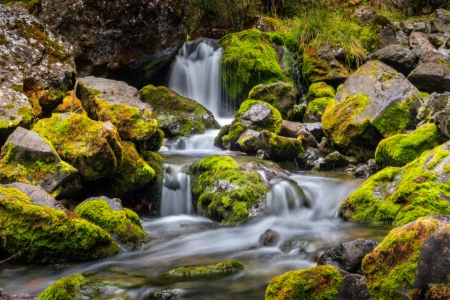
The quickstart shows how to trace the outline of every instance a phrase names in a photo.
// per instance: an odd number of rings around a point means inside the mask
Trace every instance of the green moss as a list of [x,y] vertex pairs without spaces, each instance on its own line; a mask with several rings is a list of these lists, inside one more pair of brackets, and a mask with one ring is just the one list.
[[281,112],[285,119],[289,110],[293,108],[296,102],[296,93],[294,87],[290,84],[282,82],[279,82],[274,84],[268,85],[264,85],[260,84],[252,88],[248,95],[248,99],[260,100],[268,103],[274,107]]
[[83,261],[108,257],[120,251],[118,245],[113,241],[108,233],[99,227],[82,219],[73,217],[70,213],[43,206],[35,205],[30,198],[15,188],[6,188],[0,187],[0,242],[8,257],[21,252],[15,259],[26,262],[43,263],[62,261]]
[[287,119],[290,121],[301,122],[303,122],[307,107],[305,104],[300,104],[302,105],[295,105],[293,109],[289,111],[287,115]]
[[371,122],[384,137],[389,137],[396,134],[405,132],[410,122],[409,120],[410,116],[410,100],[401,103],[392,105],[386,108],[385,112],[376,119]]
[[266,300],[306,299],[327,300],[336,299],[338,291],[343,279],[339,272],[333,267],[329,265],[324,266],[317,266],[305,270],[293,271],[288,272],[283,275],[277,277],[272,280],[267,288],[265,296]]
[[429,93],[420,91],[419,92],[421,99],[424,99],[422,100],[429,98],[431,95]]
[[[303,156],[305,151],[302,145],[302,140],[295,139],[283,137],[277,135],[266,130],[260,133],[258,144],[259,144],[257,148],[264,150],[267,156],[271,159],[277,161],[287,160],[292,159]],[[256,152],[259,149],[255,149]]]
[[229,143],[227,148],[226,145],[223,140],[223,137],[227,135],[228,135],[231,125],[225,125],[220,129],[219,134],[215,137],[214,142],[214,146],[224,150],[225,149],[229,149]]
[[40,300],[65,300],[76,299],[77,294],[83,284],[88,281],[80,274],[74,274],[69,276],[62,278],[55,282],[40,294],[39,297]]
[[215,265],[200,266],[192,267],[180,267],[175,269],[168,272],[167,275],[171,277],[194,277],[211,275],[218,274],[228,274],[238,272],[244,269],[244,265],[238,261],[232,260],[233,261],[221,262]]
[[426,150],[430,150],[436,147],[440,144],[441,137],[435,124],[425,124],[409,134],[401,134],[395,135],[381,141],[378,146],[375,155],[375,160],[379,166],[396,166],[400,167],[403,166],[417,158]]
[[308,104],[304,118],[304,122],[308,123],[309,122],[320,122],[322,118],[322,116],[324,112],[329,105],[334,105],[335,101],[334,98],[317,98],[313,100]]
[[248,220],[248,210],[255,204],[265,200],[267,188],[261,183],[259,175],[255,172],[242,170],[239,166],[232,158],[220,156],[210,156],[190,165],[191,181],[191,186],[193,195],[194,207],[198,206],[206,213],[209,218],[225,224],[238,224]]
[[307,93],[306,98],[308,102],[313,100],[317,98],[334,98],[334,97],[336,93],[335,89],[331,86],[327,85],[325,82],[317,82],[310,85]]
[[127,246],[134,247],[138,246],[147,239],[147,235],[143,230],[139,218],[136,213],[128,209],[118,210],[112,210],[107,201],[102,199],[94,199],[83,202],[75,208],[75,214],[80,217],[84,218],[106,230],[112,234],[117,236],[119,240]]
[[364,257],[362,264],[362,270],[367,279],[367,285],[371,295],[374,300],[394,299],[404,299],[403,293],[412,289],[421,247],[425,240],[439,228],[439,224],[436,220],[428,218],[419,218],[417,221],[391,231],[388,235],[377,247],[374,251]]

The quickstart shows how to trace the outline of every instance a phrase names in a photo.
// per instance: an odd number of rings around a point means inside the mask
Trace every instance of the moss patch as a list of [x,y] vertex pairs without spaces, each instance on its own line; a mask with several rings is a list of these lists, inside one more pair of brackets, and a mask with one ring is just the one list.
[[40,294],[39,297],[40,300],[66,300],[75,299],[79,290],[83,284],[88,281],[80,274],[74,274],[69,276],[62,278],[55,282]]
[[191,267],[182,267],[174,269],[168,272],[167,275],[171,277],[195,277],[211,275],[218,274],[228,274],[238,272],[244,269],[244,265],[238,261],[232,260],[233,261],[221,262],[215,265],[211,265]]
[[334,105],[335,101],[333,98],[328,98],[324,97],[326,98],[317,98],[313,100],[308,104],[304,118],[304,122],[308,123],[309,122],[321,122],[322,116],[324,112],[329,105]]
[[268,85],[264,85],[260,84],[252,88],[248,95],[248,99],[253,99],[263,101],[268,103],[274,107],[282,113],[283,117],[286,118],[289,111],[294,108],[294,106],[296,103],[296,93],[294,87],[290,84],[282,82],[279,82],[274,84]]
[[306,98],[308,102],[313,100],[317,98],[334,98],[334,97],[336,93],[335,89],[331,86],[330,86],[323,82],[317,82],[310,85],[307,93]]

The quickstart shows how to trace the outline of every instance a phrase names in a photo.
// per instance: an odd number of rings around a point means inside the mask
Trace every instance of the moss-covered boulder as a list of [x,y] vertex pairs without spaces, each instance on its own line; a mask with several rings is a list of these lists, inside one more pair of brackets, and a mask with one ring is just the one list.
[[172,277],[193,277],[206,276],[211,275],[224,274],[224,275],[238,272],[244,269],[244,265],[240,262],[235,260],[230,261],[217,263],[216,265],[210,265],[190,267],[180,267],[172,270],[167,273],[167,276]]
[[83,107],[83,105],[79,98],[73,95],[73,91],[69,91],[64,98],[61,104],[58,105],[53,111],[53,113],[77,113],[82,115],[86,117],[88,117],[88,115],[86,111]]
[[220,44],[224,51],[222,58],[222,63],[221,74],[223,85],[229,97],[233,100],[238,100],[245,99],[252,88],[261,83],[266,85],[278,82],[278,81],[289,82],[288,77],[283,73],[276,50],[272,46],[272,39],[270,34],[266,34],[256,29],[252,29],[226,35],[220,40]]
[[450,143],[448,142],[430,151],[426,151],[418,158],[402,168],[390,167],[384,169],[370,178],[341,205],[339,214],[346,219],[354,221],[377,221],[402,225],[415,220],[420,217],[430,214],[450,214],[450,203],[448,202],[450,186]]
[[306,96],[307,101],[309,102],[317,98],[334,98],[336,92],[334,88],[324,82],[317,82],[310,85]]
[[14,187],[0,186],[0,256],[9,257],[18,254],[15,259],[23,262],[44,263],[67,261],[84,261],[108,257],[118,252],[120,248],[107,232],[96,225],[75,216],[71,213],[62,209],[57,209],[48,201],[36,203],[25,193]]
[[33,129],[52,144],[61,158],[76,168],[79,172],[82,181],[89,181],[96,180],[111,175],[115,172],[122,162],[122,147],[119,135],[115,127],[109,122],[104,123],[95,121],[78,114],[55,114],[50,118],[42,119],[36,123]]
[[260,84],[252,88],[248,95],[248,99],[260,100],[268,103],[279,110],[282,115],[284,119],[286,119],[289,111],[291,111],[296,103],[296,93],[294,88],[291,84],[285,83],[280,81],[269,85]]
[[81,289],[82,285],[86,283],[87,279],[80,274],[74,274],[69,276],[61,278],[53,283],[39,295],[39,300],[67,300],[76,299],[79,291]]
[[76,215],[89,221],[99,226],[118,238],[124,244],[131,247],[136,247],[146,240],[147,235],[143,230],[138,215],[134,212],[126,208],[123,208],[120,200],[116,198],[112,199],[105,197],[95,197],[85,200],[76,207],[75,212]]
[[325,97],[321,98],[317,98],[313,100],[308,104],[303,120],[306,123],[310,123],[321,122],[323,113],[329,105],[334,106],[335,102],[334,98],[330,98]]
[[375,300],[394,299],[410,299],[409,291],[413,288],[415,275],[421,247],[425,240],[439,228],[439,221],[429,218],[419,218],[418,220],[401,227],[392,230],[388,235],[377,247],[374,251],[365,256],[362,263],[362,270],[367,279],[367,286],[372,297]]
[[193,205],[199,214],[202,212],[211,219],[226,224],[239,224],[244,222],[249,219],[249,210],[254,204],[265,201],[267,189],[260,179],[259,175],[256,172],[243,170],[232,158],[223,156],[210,156],[194,163],[190,166],[191,180],[191,187],[193,195]]
[[443,139],[440,134],[435,124],[431,123],[432,124],[426,124],[419,127],[413,132],[408,134],[401,134],[395,135],[381,141],[377,147],[375,154],[376,164],[382,167],[389,166],[395,166],[399,167],[403,166],[417,158],[426,150],[430,150],[438,146]]
[[222,135],[222,141],[217,140],[215,144],[221,143],[225,149],[236,150],[236,143],[240,137],[246,130],[251,129],[257,131],[267,130],[273,133],[278,134],[282,126],[282,117],[279,111],[271,105],[263,101],[251,100],[246,100],[241,105],[239,110],[235,113],[235,117],[227,132],[221,131],[219,135]]
[[172,91],[165,87],[156,87],[149,85],[139,91],[141,100],[151,106],[153,110],[153,114],[156,118],[160,129],[163,130],[166,136],[173,137],[202,133],[207,129],[213,129],[220,128],[212,113],[200,104],[193,100],[185,98]]
[[327,265],[325,266],[317,266],[305,270],[291,271],[284,274],[273,279],[272,280],[266,290],[265,299],[268,300],[284,300],[305,299],[328,300],[333,300],[337,298],[339,288],[343,279],[340,273],[333,266]]
[[[123,82],[90,76],[78,79],[79,83],[78,90],[83,107],[87,111],[90,118],[94,120],[105,122],[109,121],[116,127],[122,140],[134,142],[139,149],[148,150],[158,150],[160,146],[154,148],[152,140],[159,134],[155,132],[159,130],[157,120],[152,118],[152,107],[148,104],[141,101],[139,97],[137,89],[128,85]],[[156,140],[162,142],[161,138]]]

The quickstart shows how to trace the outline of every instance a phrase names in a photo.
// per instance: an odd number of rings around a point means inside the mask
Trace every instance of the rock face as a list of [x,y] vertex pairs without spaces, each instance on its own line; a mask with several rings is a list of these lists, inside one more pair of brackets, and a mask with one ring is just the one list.
[[368,56],[368,60],[378,60],[390,66],[396,70],[400,72],[406,76],[413,70],[416,64],[417,57],[409,48],[399,45],[390,45],[375,52]]
[[0,179],[1,183],[9,183],[18,182],[31,183],[39,185],[47,192],[52,194],[55,197],[64,197],[72,195],[81,188],[78,176],[78,171],[73,167],[60,159],[59,155],[55,151],[51,145],[36,133],[20,127],[18,127],[9,137],[2,149],[0,164]]
[[293,109],[296,102],[296,96],[295,89],[289,84],[280,81],[276,83],[269,85],[263,85],[261,84],[254,87],[249,93],[248,99],[260,100],[268,103],[279,110],[283,117],[283,118],[287,118],[288,112]]
[[444,92],[443,94],[433,93],[430,97],[426,99],[424,104],[419,113],[418,117],[422,122],[431,122],[435,123],[438,128],[440,133],[444,135],[448,138],[450,138],[450,92]]
[[450,90],[450,56],[435,52],[428,52],[423,54],[419,62],[419,65],[409,74],[408,78],[418,89],[432,93],[433,92],[443,93]]
[[183,43],[186,38],[185,18],[187,1],[183,0],[173,0],[163,1],[147,0],[143,1],[129,0],[125,2],[117,0],[105,2],[100,1],[42,0],[38,14],[38,18],[43,22],[48,24],[60,34],[66,37],[73,46],[76,65],[80,75],[99,75],[104,76],[112,73],[120,66],[127,65],[135,60],[146,57],[171,46]]

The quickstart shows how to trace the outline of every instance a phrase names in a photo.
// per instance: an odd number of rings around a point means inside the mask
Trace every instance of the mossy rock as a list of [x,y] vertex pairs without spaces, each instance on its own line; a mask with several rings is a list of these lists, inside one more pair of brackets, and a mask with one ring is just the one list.
[[156,148],[149,142],[158,130],[158,124],[156,120],[152,118],[152,107],[148,104],[142,102],[139,98],[137,90],[123,82],[89,76],[79,79],[78,91],[83,107],[87,110],[89,117],[95,120],[105,122],[109,121],[115,126],[122,140],[134,142],[138,148],[144,150],[159,150],[159,147]]
[[118,238],[121,242],[130,247],[136,247],[142,244],[147,238],[147,234],[143,231],[139,216],[134,212],[126,208],[123,208],[119,199],[111,199],[104,197],[94,197],[84,201],[77,206],[75,210],[76,215],[89,221],[99,226]]
[[225,275],[238,272],[244,270],[244,266],[241,262],[234,260],[230,261],[217,263],[216,265],[210,265],[190,267],[180,267],[172,270],[167,273],[167,276],[172,277],[196,277],[221,274]]
[[335,103],[334,98],[330,98],[325,97],[321,98],[317,98],[311,101],[308,105],[303,120],[306,123],[310,123],[321,122],[323,113],[329,105],[333,106]]
[[339,214],[346,219],[354,221],[374,221],[402,225],[415,220],[420,217],[432,214],[450,214],[450,205],[448,201],[450,197],[450,155],[450,143],[445,143],[430,151],[424,152],[421,156],[402,168],[388,167],[371,177],[342,204]]
[[265,201],[267,189],[260,179],[259,175],[256,172],[243,170],[232,158],[224,156],[210,156],[194,163],[190,166],[191,180],[191,187],[193,195],[193,205],[199,212],[199,209],[205,213],[210,219],[226,224],[241,224],[249,219],[249,209],[255,204]]
[[307,101],[309,102],[317,98],[334,98],[334,97],[336,93],[335,89],[331,86],[326,84],[325,82],[317,82],[310,85],[306,96]]
[[39,120],[32,129],[48,140],[54,147],[61,158],[76,168],[79,172],[82,181],[93,181],[111,175],[115,172],[122,162],[122,147],[119,135],[115,127],[109,122],[105,123],[94,121],[88,118],[78,114],[56,114],[49,118]]
[[20,252],[20,254],[14,258],[19,261],[34,263],[49,263],[65,261],[85,261],[104,258],[116,254],[120,249],[107,232],[96,225],[75,216],[70,212],[56,209],[46,206],[38,205],[24,193],[13,187],[0,187],[0,252],[2,256],[9,257]]
[[[88,117],[88,116],[87,112],[83,109],[81,101],[77,97],[73,97],[73,91],[71,91],[66,94],[61,104],[56,107],[53,111],[53,113],[71,113],[71,112],[80,114],[86,117]],[[72,109],[72,101],[73,103],[73,112]]]
[[285,120],[289,111],[293,109],[296,102],[296,93],[294,87],[290,84],[282,82],[278,82],[273,84],[267,85],[260,84],[252,88],[248,95],[248,99],[260,100],[268,103],[279,110]]
[[305,270],[291,271],[286,273],[271,280],[266,290],[265,297],[266,300],[285,300],[304,299],[327,300],[333,300],[337,298],[338,292],[343,279],[340,273],[333,266],[328,265],[324,266],[317,266]]
[[379,244],[375,250],[364,257],[362,264],[362,270],[367,279],[367,286],[371,295],[374,300],[380,300],[389,299],[398,300],[410,297],[409,292],[413,287],[415,275],[421,247],[425,240],[439,228],[439,221],[429,218],[419,218],[418,220],[401,227],[392,230],[384,240]]
[[74,274],[69,276],[61,278],[53,283],[39,295],[39,300],[68,300],[77,299],[78,293],[83,285],[83,284],[87,283],[87,279],[80,274]]
[[225,36],[220,40],[220,44],[224,51],[222,58],[222,66],[221,71],[222,85],[224,86],[229,98],[238,102],[246,98],[250,90],[255,86],[259,84],[269,85],[281,81],[289,83],[291,82],[284,73],[278,62],[279,60],[276,52],[272,45],[273,36],[266,35],[257,29],[252,29],[236,33],[232,33]]
[[300,105],[295,105],[293,109],[289,111],[287,116],[287,120],[297,122],[303,122],[304,120],[304,116],[306,112],[307,106],[304,104],[298,104]]
[[420,156],[424,151],[433,149],[438,146],[443,139],[438,130],[435,124],[431,123],[432,124],[426,124],[419,127],[413,132],[408,134],[401,134],[395,135],[381,141],[377,147],[375,154],[375,158],[377,165],[382,167],[391,166],[402,167]]
[[140,97],[142,101],[150,105],[153,109],[153,114],[156,118],[160,129],[169,137],[186,136],[186,135],[204,133],[205,129],[213,129],[220,128],[212,113],[200,104],[193,100],[181,96],[165,87],[156,87],[149,85],[139,91]]

